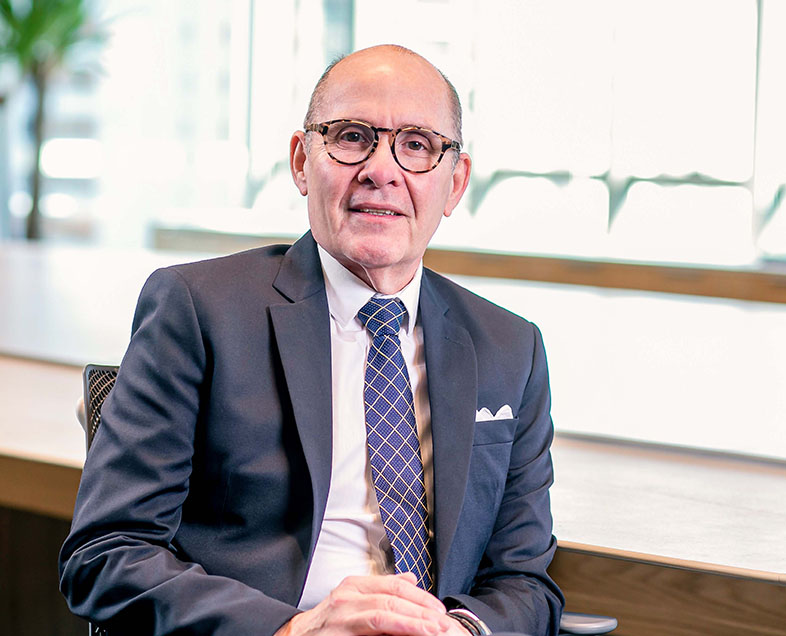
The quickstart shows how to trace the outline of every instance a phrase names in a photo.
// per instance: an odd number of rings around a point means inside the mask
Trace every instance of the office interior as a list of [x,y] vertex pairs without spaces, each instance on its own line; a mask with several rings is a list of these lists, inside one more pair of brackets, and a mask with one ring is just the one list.
[[[47,76],[41,125],[36,124],[41,86],[6,53],[0,64],[0,634],[84,634],[86,623],[70,615],[57,589],[56,554],[68,529],[85,448],[75,408],[82,391],[81,369],[87,363],[118,364],[127,345],[136,298],[146,277],[158,267],[296,239],[308,228],[304,201],[291,182],[287,153],[291,132],[301,128],[308,96],[326,64],[341,54],[389,41],[412,48],[434,62],[455,84],[464,106],[464,146],[473,158],[473,180],[458,209],[441,224],[425,257],[426,265],[537,324],[544,335],[552,384],[555,480],[551,501],[559,548],[551,572],[568,596],[568,609],[616,616],[620,636],[715,634],[786,635],[786,116],[786,3],[781,0],[400,0],[394,4],[365,0],[166,0],[85,0],[83,37]],[[0,44],[7,42],[8,25],[0,23]],[[29,212],[38,209],[32,238]]]

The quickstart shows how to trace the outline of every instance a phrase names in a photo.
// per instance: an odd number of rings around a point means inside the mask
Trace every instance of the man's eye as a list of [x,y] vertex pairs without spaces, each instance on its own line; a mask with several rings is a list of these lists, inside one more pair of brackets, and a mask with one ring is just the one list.
[[432,150],[432,144],[429,143],[429,139],[422,135],[409,133],[410,134],[402,134],[397,144],[398,148],[409,154],[429,154]]
[[334,142],[335,143],[347,146],[365,146],[371,143],[374,135],[355,126],[347,126],[335,131]]

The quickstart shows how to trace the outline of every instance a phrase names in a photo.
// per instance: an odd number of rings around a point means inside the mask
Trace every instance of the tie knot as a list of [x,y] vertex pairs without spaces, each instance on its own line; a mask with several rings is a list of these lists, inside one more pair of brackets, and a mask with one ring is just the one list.
[[377,298],[373,297],[358,311],[358,318],[374,337],[386,335],[397,335],[404,317],[407,313],[406,309],[401,301],[397,298]]

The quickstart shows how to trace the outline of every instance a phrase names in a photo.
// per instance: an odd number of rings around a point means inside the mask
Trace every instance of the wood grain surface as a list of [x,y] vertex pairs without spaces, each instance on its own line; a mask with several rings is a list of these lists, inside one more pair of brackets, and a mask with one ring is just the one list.
[[613,633],[620,636],[783,636],[786,632],[786,585],[625,559],[595,555],[559,548],[549,572],[567,596],[567,610],[616,616],[620,626]]

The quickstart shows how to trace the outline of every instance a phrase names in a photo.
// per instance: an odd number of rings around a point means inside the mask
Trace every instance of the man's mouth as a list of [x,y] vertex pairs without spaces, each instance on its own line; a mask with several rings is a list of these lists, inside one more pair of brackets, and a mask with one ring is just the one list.
[[381,209],[357,208],[349,208],[353,212],[358,212],[372,215],[377,216],[401,216],[401,214],[393,210]]

